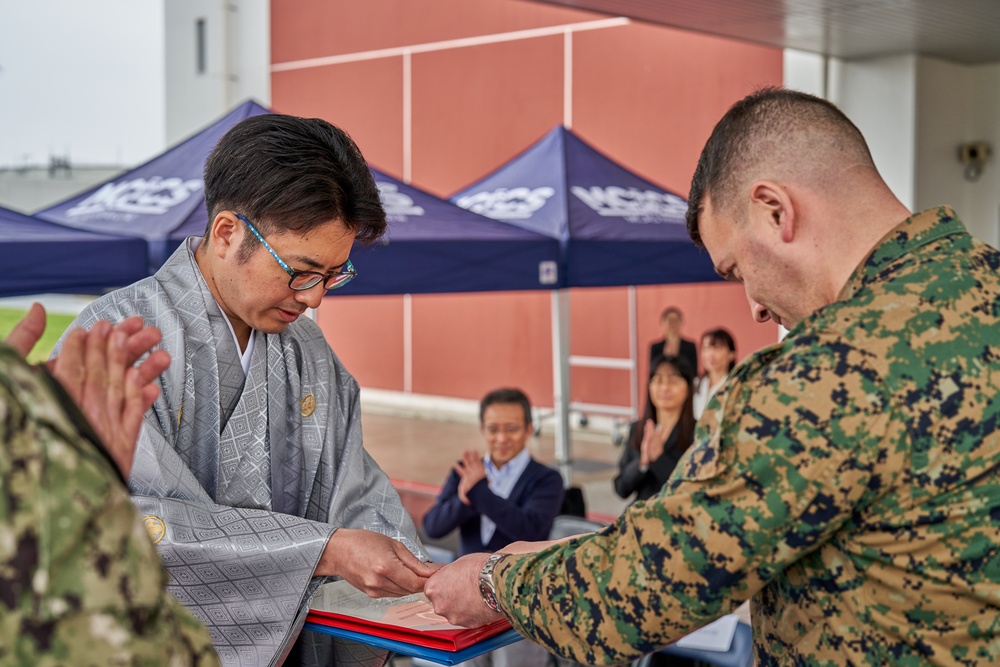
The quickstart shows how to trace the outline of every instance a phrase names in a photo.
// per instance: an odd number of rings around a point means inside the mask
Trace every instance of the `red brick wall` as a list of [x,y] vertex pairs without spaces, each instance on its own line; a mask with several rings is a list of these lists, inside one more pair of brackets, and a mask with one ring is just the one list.
[[[781,84],[783,54],[778,50],[636,22],[572,33],[569,45],[562,29],[551,35],[512,33],[560,26],[568,30],[610,17],[518,0],[272,0],[272,103],[279,112],[324,117],[349,131],[374,166],[445,197],[498,167],[561,122],[571,121],[573,130],[598,149],[647,178],[685,195],[701,147],[719,117],[732,102],[760,85]],[[412,301],[412,391],[475,399],[501,383],[522,386],[539,406],[552,404],[552,362],[549,294],[542,292],[413,296]],[[334,348],[364,387],[404,390],[403,297],[329,297],[321,307],[319,320]],[[752,324],[740,286],[721,284],[637,288],[639,383],[646,374],[647,344],[659,336],[659,313],[667,304],[679,305],[687,317],[686,335],[696,340],[704,330],[722,325],[734,331],[741,355],[777,339],[776,326]],[[571,351],[578,356],[626,356],[629,348],[626,287],[571,291]],[[622,371],[579,369],[572,374],[571,400],[628,405],[630,382]],[[446,40],[498,36],[522,38],[460,46]],[[342,61],[304,68],[292,62],[332,56]],[[567,68],[567,45],[573,54]]]

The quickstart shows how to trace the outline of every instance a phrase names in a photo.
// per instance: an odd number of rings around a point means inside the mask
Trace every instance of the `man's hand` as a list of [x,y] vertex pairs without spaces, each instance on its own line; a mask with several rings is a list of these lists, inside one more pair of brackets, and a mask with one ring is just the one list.
[[383,535],[367,530],[339,528],[331,537],[315,571],[314,576],[337,576],[346,580],[353,586],[371,597],[397,597],[424,590],[425,583],[439,566],[422,562],[400,542]]
[[159,342],[160,334],[156,328],[144,326],[141,318],[133,317],[115,326],[105,321],[98,321],[90,331],[75,329],[66,334],[60,354],[48,363],[50,371],[77,403],[125,477],[129,476],[138,435],[145,413],[157,398],[160,389],[153,382],[169,365],[170,355],[162,350],[153,351],[138,367],[131,367],[138,358]]
[[463,458],[453,468],[460,478],[457,494],[462,503],[466,505],[472,505],[467,494],[478,482],[486,477],[486,473],[484,463],[481,454],[474,450],[467,450],[463,452]]
[[26,357],[43,334],[46,324],[46,314],[42,305],[36,302],[32,304],[26,316],[16,324],[4,341],[21,354]]
[[496,620],[502,616],[488,607],[479,592],[478,576],[490,554],[486,553],[475,553],[463,557],[441,568],[428,581],[424,589],[425,594],[431,602],[435,612],[445,617],[450,623],[471,628],[478,627]]

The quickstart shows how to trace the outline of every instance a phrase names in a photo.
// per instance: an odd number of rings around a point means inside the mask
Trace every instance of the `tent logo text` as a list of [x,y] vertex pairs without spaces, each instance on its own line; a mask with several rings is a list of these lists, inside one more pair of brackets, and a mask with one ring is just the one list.
[[66,211],[68,217],[92,216],[98,214],[122,214],[123,219],[130,220],[139,215],[159,215],[167,213],[170,209],[186,201],[194,194],[203,190],[203,181],[199,179],[184,179],[177,177],[164,177],[155,176],[150,178],[140,178],[106,184],[98,190]]
[[483,191],[460,197],[455,202],[458,206],[484,216],[499,220],[528,219],[537,211],[555,194],[555,189],[544,186],[535,188],[524,187],[502,188],[492,191]]
[[415,205],[413,199],[408,195],[398,191],[398,186],[392,183],[376,182],[382,204],[385,211],[387,220],[391,222],[405,222],[408,216],[422,216],[426,213],[423,207]]
[[628,222],[641,223],[678,222],[684,219],[687,208],[686,201],[675,195],[649,190],[643,190],[633,187],[608,186],[604,187],[594,186],[587,188],[572,185],[571,192],[599,215],[607,217],[620,217]]

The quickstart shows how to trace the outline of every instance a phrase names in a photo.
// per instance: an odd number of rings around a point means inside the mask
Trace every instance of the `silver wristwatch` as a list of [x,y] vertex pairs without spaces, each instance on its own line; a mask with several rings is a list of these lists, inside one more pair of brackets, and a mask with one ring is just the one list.
[[494,611],[500,611],[496,595],[496,589],[493,582],[492,574],[497,563],[505,554],[499,553],[495,553],[488,558],[479,574],[479,588],[482,598],[486,605]]

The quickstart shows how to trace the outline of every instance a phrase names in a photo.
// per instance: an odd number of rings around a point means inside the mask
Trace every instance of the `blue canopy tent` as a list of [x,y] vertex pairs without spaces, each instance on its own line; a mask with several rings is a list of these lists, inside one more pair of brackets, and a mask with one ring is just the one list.
[[[465,210],[374,170],[389,219],[388,233],[382,241],[368,248],[359,244],[352,253],[352,261],[364,278],[350,283],[338,294],[393,294],[530,289],[546,289],[557,285],[558,243],[542,235],[511,227]],[[134,170],[38,213],[38,217],[69,227],[139,237],[149,244],[151,274],[188,235],[202,235],[207,224],[202,181],[205,160],[217,141],[232,125],[247,117],[272,111],[249,100],[205,129]]]
[[362,295],[548,289],[558,286],[558,242],[543,235],[513,227],[467,211],[447,201],[372,169],[387,216],[387,232],[380,241],[370,246],[357,244],[350,256],[361,277],[337,291],[337,295]]
[[214,146],[224,133],[237,122],[250,116],[269,113],[269,109],[248,100],[214,123],[139,167],[35,214],[38,218],[71,228],[143,239],[149,246],[147,275],[155,271],[187,235],[202,235],[207,224],[203,190],[203,172],[205,160]]
[[637,176],[587,144],[565,127],[558,126],[529,148],[486,177],[453,195],[450,200],[467,210],[557,239],[561,244],[566,287],[583,287],[702,282],[718,279],[707,254],[692,244],[686,232],[684,218],[688,206],[684,198]]
[[140,239],[94,233],[70,229],[7,209],[0,208],[0,288],[0,296],[17,296],[44,293],[99,293],[111,288],[123,286],[140,279],[146,275],[147,255],[145,242]]
[[[639,177],[596,150],[564,127],[559,125],[526,150],[484,178],[453,195],[450,200],[468,210],[551,237],[560,243],[560,270],[564,287],[629,286],[630,359],[569,356],[568,301],[564,288],[553,292],[552,313],[554,348],[554,403],[557,411],[556,452],[565,477],[569,475],[569,408],[635,418],[638,404],[637,354],[635,348],[635,285],[703,282],[719,280],[708,256],[690,241],[685,226],[686,201],[680,196]],[[629,370],[632,391],[631,408],[626,410],[617,406],[569,404],[569,365],[573,365]]]

